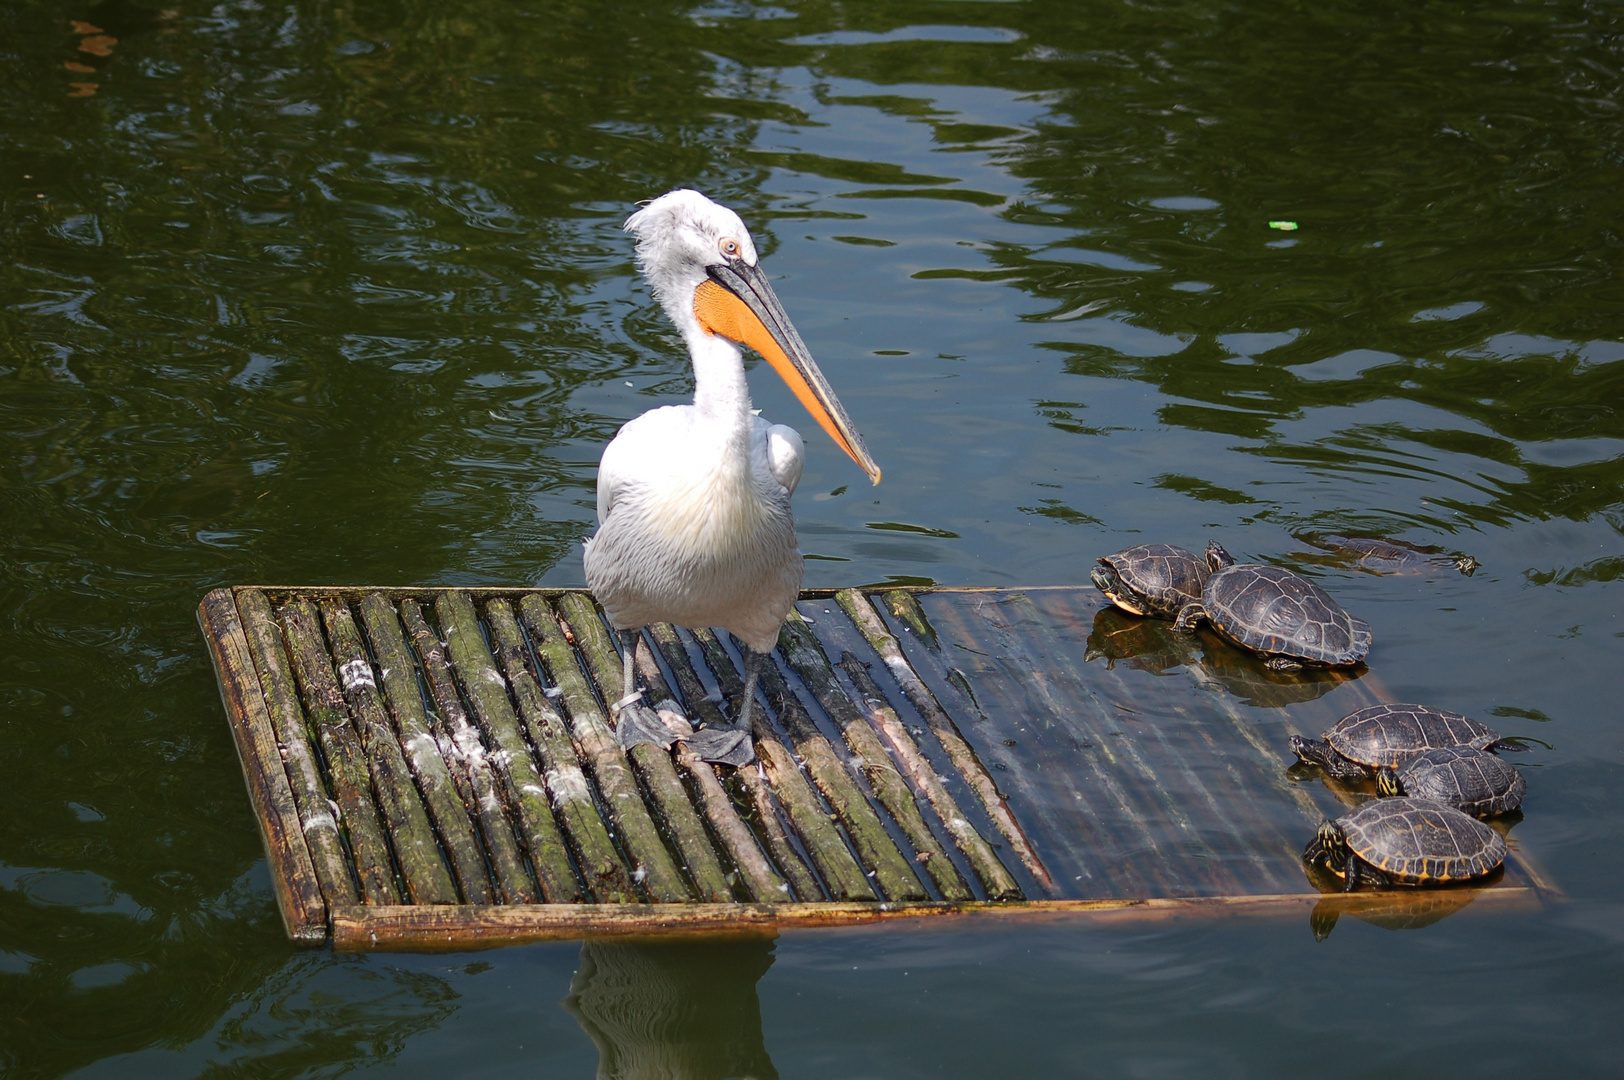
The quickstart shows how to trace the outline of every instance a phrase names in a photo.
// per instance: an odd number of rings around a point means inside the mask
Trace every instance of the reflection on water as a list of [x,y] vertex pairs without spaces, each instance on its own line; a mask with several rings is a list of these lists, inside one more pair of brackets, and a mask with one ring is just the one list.
[[5,1075],[107,1077],[194,1075],[206,1060],[263,1075],[296,1075],[305,1070],[376,1062],[393,1058],[412,1035],[432,1028],[455,1011],[457,994],[443,979],[427,972],[370,970],[359,962],[335,963],[328,954],[290,951],[262,875],[238,881],[223,895],[183,912],[145,909],[98,875],[0,866],[0,1072]]
[[1236,698],[1255,708],[1275,708],[1317,700],[1345,682],[1359,678],[1369,669],[1363,664],[1350,668],[1318,668],[1306,666],[1298,670],[1277,671],[1267,668],[1265,659],[1228,643],[1209,630],[1197,631],[1202,646],[1200,669],[1221,684]]
[[774,1080],[779,1076],[766,1050],[756,985],[773,962],[773,941],[763,938],[697,943],[633,944],[587,941],[582,948],[579,966],[564,1004],[599,1050],[599,1080],[720,1080],[733,1077]]
[[1502,872],[1497,870],[1494,875],[1471,886],[1420,888],[1375,894],[1336,894],[1319,901],[1310,914],[1310,928],[1317,942],[1330,936],[1343,913],[1365,922],[1388,930],[1411,930],[1432,925],[1458,912],[1474,901],[1483,890],[1481,886],[1493,884]]
[[1193,662],[1198,652],[1194,636],[1173,633],[1170,621],[1131,614],[1108,604],[1096,613],[1087,645],[1085,660],[1104,659],[1108,668],[1123,660],[1134,669],[1160,675]]
[[171,10],[156,13],[124,0],[104,0],[81,11],[83,16],[69,21],[73,37],[74,56],[61,65],[69,77],[67,97],[76,98],[90,97],[97,93],[100,82],[86,77],[96,74],[111,63],[115,48],[121,40],[164,27],[169,33],[176,30],[177,11]]
[[1210,678],[1223,686],[1233,696],[1254,708],[1276,708],[1316,700],[1350,679],[1358,678],[1366,669],[1362,666],[1352,669],[1307,667],[1289,672],[1268,669],[1263,658],[1225,642],[1209,630],[1199,628],[1194,636],[1174,633],[1168,620],[1133,615],[1108,604],[1096,613],[1087,645],[1087,660],[1103,659],[1109,668],[1120,661],[1137,670],[1159,675],[1187,667],[1199,678]]

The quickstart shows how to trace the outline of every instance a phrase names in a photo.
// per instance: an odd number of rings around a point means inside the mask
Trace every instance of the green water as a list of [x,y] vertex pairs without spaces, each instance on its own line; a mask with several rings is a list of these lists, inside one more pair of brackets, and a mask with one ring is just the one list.
[[[1624,767],[1618,691],[1624,642],[1624,13],[1610,4],[621,3],[617,4],[175,2],[175,10],[20,0],[0,8],[0,1074],[19,1077],[336,1076],[666,1075],[1151,1077],[1617,1075],[1624,1046]],[[1402,933],[1348,919],[1320,944],[1301,918],[786,934],[770,945],[631,951],[565,944],[440,957],[338,957],[288,948],[193,610],[205,590],[227,583],[579,584],[599,448],[626,418],[688,392],[687,362],[633,270],[621,222],[635,202],[678,185],[700,186],[749,221],[780,295],[886,472],[871,490],[764,367],[751,374],[757,406],[807,432],[809,463],[796,503],[809,583],[1079,584],[1092,557],[1133,542],[1222,540],[1233,553],[1309,566],[1293,533],[1388,535],[1476,555],[1475,577],[1390,578],[1312,564],[1332,593],[1376,628],[1370,669],[1393,697],[1460,710],[1534,740],[1517,837],[1568,898],[1532,914],[1477,910]]]

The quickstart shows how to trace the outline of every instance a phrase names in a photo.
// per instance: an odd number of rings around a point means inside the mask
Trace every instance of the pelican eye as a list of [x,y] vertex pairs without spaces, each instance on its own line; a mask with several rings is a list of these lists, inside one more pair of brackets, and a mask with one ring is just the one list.
[[724,256],[731,258],[737,258],[742,254],[742,250],[741,246],[737,240],[730,237],[722,239],[719,243],[719,249]]

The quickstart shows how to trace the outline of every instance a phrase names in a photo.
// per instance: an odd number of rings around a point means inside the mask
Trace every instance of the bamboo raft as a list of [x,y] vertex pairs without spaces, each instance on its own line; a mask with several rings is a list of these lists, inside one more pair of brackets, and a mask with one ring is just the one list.
[[[807,591],[784,626],[752,733],[758,760],[741,768],[705,763],[684,745],[619,747],[606,704],[621,696],[618,644],[589,595],[579,590],[234,587],[213,590],[198,608],[291,940],[346,949],[455,949],[553,938],[745,931],[941,916],[1167,916],[1173,913],[1315,911],[1321,924],[1342,912],[1391,925],[1421,925],[1477,900],[1534,905],[1554,893],[1515,842],[1505,870],[1482,887],[1322,896],[1299,859],[1321,818],[1341,814],[1340,789],[1288,773],[1287,733],[1317,734],[1347,712],[1379,700],[1373,680],[1328,672],[1282,677],[1214,639],[1175,637],[1163,623],[1120,615],[1089,588]],[[649,703],[705,725],[725,724],[742,687],[738,648],[724,635],[656,626],[643,636],[635,661]]]

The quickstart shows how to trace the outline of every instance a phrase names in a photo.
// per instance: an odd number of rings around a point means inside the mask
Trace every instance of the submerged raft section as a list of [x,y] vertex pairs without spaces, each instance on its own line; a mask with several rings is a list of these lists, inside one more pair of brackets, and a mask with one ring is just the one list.
[[[1519,852],[1486,887],[1321,898],[1299,860],[1320,819],[1342,812],[1331,787],[1287,772],[1289,732],[1317,734],[1345,713],[1377,700],[1369,680],[1328,673],[1279,677],[1219,642],[1173,636],[1162,623],[1121,616],[1089,588],[805,592],[761,681],[767,710],[756,709],[755,762],[741,768],[705,763],[684,747],[618,746],[607,705],[621,697],[618,644],[587,592],[572,590],[236,587],[210,592],[199,609],[291,939],[346,948],[461,948],[547,938],[750,930],[928,916],[1272,910],[1310,906],[1404,926],[1441,917],[1481,896],[1536,902],[1546,887]],[[644,634],[635,662],[648,702],[703,726],[732,718],[742,685],[738,648],[722,634],[656,626]]]

